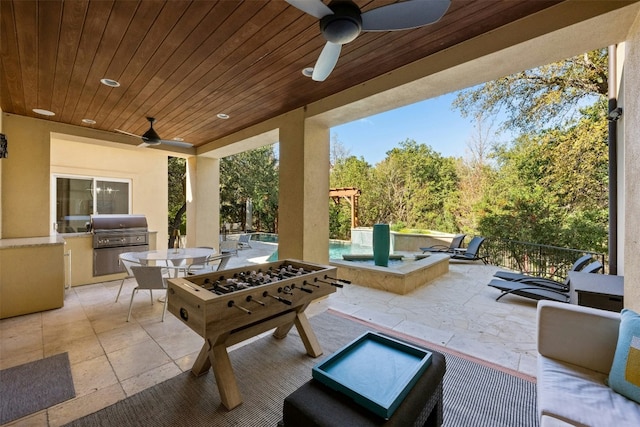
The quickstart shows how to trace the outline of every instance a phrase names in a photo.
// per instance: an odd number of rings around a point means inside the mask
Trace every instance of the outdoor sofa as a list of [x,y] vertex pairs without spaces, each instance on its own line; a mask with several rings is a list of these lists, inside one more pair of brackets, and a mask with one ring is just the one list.
[[[538,305],[538,341],[537,392],[538,414],[541,427],[580,426],[598,427],[605,426],[640,426],[640,404],[614,391],[611,386],[619,390],[620,367],[628,369],[627,358],[624,365],[619,363],[623,354],[633,361],[630,344],[628,325],[638,326],[640,317],[631,311],[619,313],[552,301],[540,301]],[[640,399],[640,386],[632,390],[633,398]],[[621,327],[621,316],[624,320],[625,327]],[[626,352],[621,351],[624,346]]]

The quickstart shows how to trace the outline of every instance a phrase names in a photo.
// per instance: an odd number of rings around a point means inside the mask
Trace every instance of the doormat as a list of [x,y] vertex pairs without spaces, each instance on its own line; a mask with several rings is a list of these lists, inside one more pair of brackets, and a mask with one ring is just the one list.
[[39,360],[6,369],[0,371],[0,424],[4,424],[47,408],[75,397],[75,391],[69,362],[68,353],[65,352]]

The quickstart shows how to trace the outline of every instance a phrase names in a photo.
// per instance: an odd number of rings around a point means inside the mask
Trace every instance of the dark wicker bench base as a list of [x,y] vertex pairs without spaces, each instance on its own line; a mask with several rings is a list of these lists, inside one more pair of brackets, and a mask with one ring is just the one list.
[[278,424],[282,427],[319,427],[342,426],[356,427],[365,426],[406,427],[410,426],[423,427],[441,427],[443,419],[442,397],[443,393],[443,378],[446,367],[445,358],[441,353],[433,352],[431,364],[412,389],[388,421],[376,415],[352,401],[344,395],[331,389],[318,381],[310,380],[286,398],[283,407],[283,420]]

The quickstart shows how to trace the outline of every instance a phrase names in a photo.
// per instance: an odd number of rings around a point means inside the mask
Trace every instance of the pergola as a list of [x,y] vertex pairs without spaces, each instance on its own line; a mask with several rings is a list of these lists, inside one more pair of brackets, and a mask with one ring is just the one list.
[[344,199],[350,204],[351,208],[351,228],[355,228],[358,227],[358,200],[361,192],[358,188],[352,187],[344,187],[342,188],[334,188],[330,189],[329,195],[335,204],[339,204],[342,199]]

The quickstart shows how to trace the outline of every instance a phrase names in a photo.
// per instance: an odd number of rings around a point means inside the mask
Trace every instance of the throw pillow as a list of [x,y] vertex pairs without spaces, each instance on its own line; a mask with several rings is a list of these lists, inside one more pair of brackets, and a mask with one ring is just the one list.
[[609,386],[618,393],[636,402],[640,403],[640,315],[629,309],[623,309],[621,312],[621,320],[617,345],[611,370],[609,376]]

